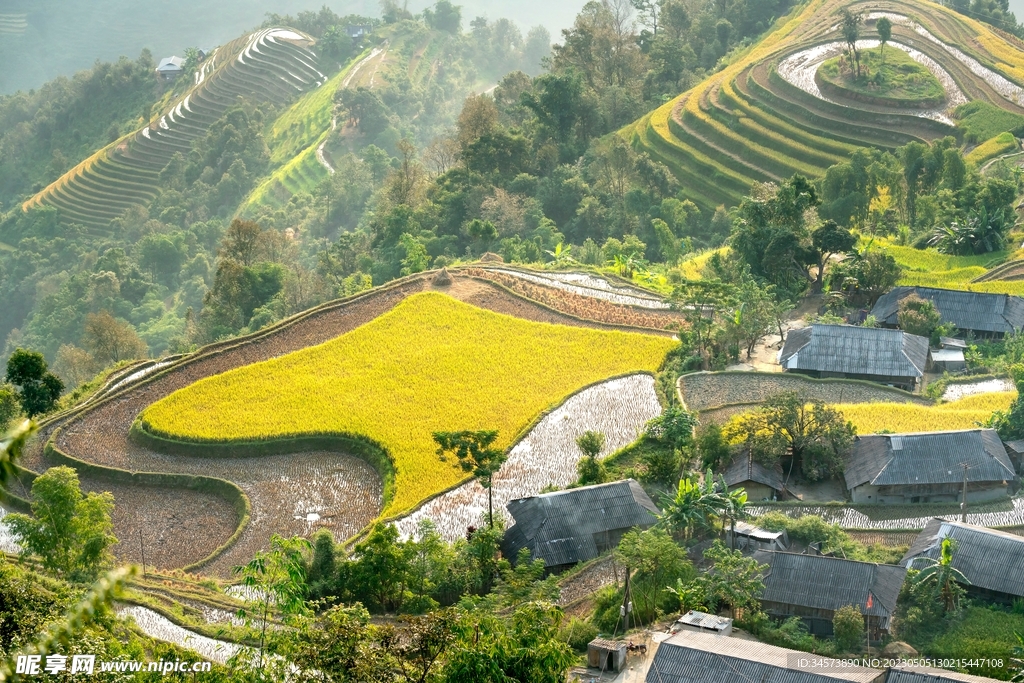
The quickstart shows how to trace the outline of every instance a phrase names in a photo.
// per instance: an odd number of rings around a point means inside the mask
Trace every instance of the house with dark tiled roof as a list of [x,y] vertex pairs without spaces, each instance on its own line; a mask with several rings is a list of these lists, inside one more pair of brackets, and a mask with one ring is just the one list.
[[924,287],[910,287],[905,286],[892,289],[877,301],[871,312],[881,325],[894,328],[898,326],[899,302],[913,294],[933,303],[941,316],[943,322],[952,324],[962,332],[970,332],[979,337],[1001,337],[1006,334],[1021,330],[1024,325],[1024,298],[1003,294],[965,291]]
[[840,325],[815,324],[808,327],[794,329],[789,332],[778,360],[783,370],[821,378],[838,378],[859,379],[886,384],[909,390],[917,388],[929,363],[929,347],[927,339],[898,330]]
[[896,608],[896,602],[906,575],[904,566],[869,563],[818,555],[757,551],[753,556],[757,562],[768,565],[764,578],[765,589],[762,598],[762,609],[772,617],[781,619],[797,616],[805,622],[813,635],[827,637],[832,636],[832,623],[835,612],[847,605],[857,606],[864,615],[873,640],[889,632],[891,618]]
[[505,534],[502,550],[505,557],[514,560],[521,549],[528,548],[533,559],[544,559],[547,570],[558,571],[594,558],[616,547],[624,534],[634,528],[647,529],[657,522],[658,508],[635,479],[621,481],[554,492],[511,501],[505,506],[516,523]]
[[785,489],[781,465],[770,468],[758,462],[753,458],[747,449],[734,458],[721,474],[729,488],[744,488],[750,501],[781,499]]
[[840,680],[855,683],[883,683],[887,673],[883,670],[859,667],[849,663],[774,646],[752,640],[681,630],[660,644],[646,672],[645,683],[835,683]]
[[996,431],[991,428],[940,432],[866,435],[856,437],[846,457],[844,468],[845,483],[854,503],[882,503],[889,504],[955,502],[962,500],[964,465],[967,466],[967,502],[989,501],[1007,496],[1016,479],[1013,465]]
[[948,538],[956,542],[952,565],[971,582],[966,588],[970,595],[1008,604],[1024,596],[1024,537],[1002,531],[965,523],[935,518],[929,521],[911,546],[901,562],[904,567],[919,569],[931,564],[925,559],[936,560],[940,558],[942,541]]

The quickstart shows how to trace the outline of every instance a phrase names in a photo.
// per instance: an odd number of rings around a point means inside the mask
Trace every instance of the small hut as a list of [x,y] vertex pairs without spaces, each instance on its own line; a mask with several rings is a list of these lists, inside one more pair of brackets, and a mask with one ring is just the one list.
[[730,489],[739,487],[744,489],[750,501],[765,500],[777,500],[783,497],[785,489],[781,466],[777,464],[774,468],[769,468],[754,460],[747,448],[743,453],[736,456],[722,474],[726,484]]
[[732,548],[750,551],[785,551],[789,545],[789,540],[786,531],[770,531],[742,521],[736,521],[735,529],[727,528],[726,533],[727,544]]
[[588,666],[605,671],[621,672],[625,667],[627,654],[627,647],[625,641],[615,641],[597,638],[588,644]]

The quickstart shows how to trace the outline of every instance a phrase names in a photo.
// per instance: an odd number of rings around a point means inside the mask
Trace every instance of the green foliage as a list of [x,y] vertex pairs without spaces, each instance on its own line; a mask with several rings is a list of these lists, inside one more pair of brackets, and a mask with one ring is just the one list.
[[69,467],[56,467],[49,470],[32,481],[32,516],[13,514],[4,519],[12,531],[22,538],[21,543],[26,551],[41,558],[44,567],[62,577],[75,581],[90,580],[113,560],[109,548],[118,540],[114,537],[111,516],[113,509],[113,496],[109,493],[81,493],[77,472]]
[[897,318],[900,328],[908,333],[929,338],[937,327],[941,324],[941,315],[932,302],[921,298],[915,294],[900,299]]
[[729,465],[733,457],[733,450],[724,435],[720,424],[710,423],[698,429],[696,440],[697,453],[700,458],[701,468],[716,471],[720,471]]
[[605,463],[594,458],[588,457],[583,457],[577,464],[578,485],[584,486],[598,484],[608,481],[609,477]]
[[945,90],[936,77],[927,69],[901,50],[890,50],[886,54],[883,48],[858,50],[864,68],[858,77],[851,67],[847,67],[845,55],[826,60],[819,68],[817,74],[828,84],[834,88],[857,96],[869,98],[868,101],[888,101],[899,106],[911,106],[920,102],[940,102],[945,100]]
[[964,593],[960,585],[971,585],[965,575],[953,566],[953,559],[956,547],[956,540],[946,538],[942,541],[939,559],[923,558],[925,567],[920,570],[914,581],[923,584],[930,584],[934,586],[934,594],[940,601],[946,611],[954,611],[958,608],[960,600]]
[[980,144],[965,157],[966,162],[977,166],[983,164],[993,158],[1016,151],[1018,148],[1017,140],[1013,133],[1008,132],[1004,132]]
[[841,413],[819,401],[808,404],[797,392],[784,392],[767,399],[759,410],[740,416],[727,425],[727,438],[734,443],[745,443],[753,457],[764,464],[772,467],[786,452],[791,453],[794,460],[793,467],[798,470],[811,482],[841,475],[845,453],[852,444],[855,430],[851,422],[846,421]]
[[498,436],[497,430],[478,431],[434,432],[432,436],[438,447],[437,452],[442,458],[449,453],[455,454],[463,471],[472,473],[488,491],[489,501],[489,526],[494,527],[491,491],[492,478],[507,458],[507,454],[504,450],[492,446]]
[[[948,624],[948,630],[929,643],[922,643],[922,653],[932,657],[979,659],[980,666],[967,667],[968,674],[1003,679],[1012,674],[1011,662],[1014,657],[1014,652],[1020,645],[1015,633],[1024,632],[1024,618],[1001,610],[975,606],[965,608],[962,618]],[[985,665],[984,659],[1003,661],[1003,666]]]
[[681,600],[683,610],[700,609],[715,613],[726,606],[734,613],[740,610],[757,609],[764,586],[762,577],[767,566],[759,564],[751,557],[745,557],[741,551],[728,549],[717,539],[703,554],[704,558],[712,563],[708,569],[688,582],[678,581],[673,591]]
[[593,640],[598,637],[598,630],[594,625],[587,621],[582,620],[576,617],[570,617],[561,627],[558,637],[564,642],[577,652],[586,652],[588,644]]
[[1024,116],[1003,109],[983,100],[975,100],[959,106],[954,110],[954,117],[957,121],[957,127],[964,131],[965,142],[977,144],[995,137],[1004,132],[1013,131],[1024,126]]
[[578,437],[576,441],[577,445],[586,457],[593,459],[599,455],[605,444],[605,435],[602,433],[588,430]]
[[664,444],[674,449],[682,448],[693,442],[693,431],[697,421],[695,414],[685,410],[681,406],[673,404],[666,409],[662,414],[648,422],[645,427],[645,435],[649,438]]
[[15,417],[19,415],[21,408],[16,389],[11,384],[0,384],[0,433],[5,432],[11,425]]
[[834,635],[838,648],[844,652],[852,652],[860,645],[865,630],[864,625],[864,619],[858,606],[847,605],[836,611],[833,618],[833,627]]
[[29,420],[25,420],[19,425],[14,426],[10,431],[4,430],[0,435],[0,487],[4,487],[17,473],[17,462],[25,445],[29,438],[37,429],[35,424]]
[[7,364],[6,381],[17,388],[17,396],[23,412],[30,417],[48,412],[53,409],[64,389],[63,382],[55,375],[48,371],[47,363],[41,353],[19,348],[9,358]]

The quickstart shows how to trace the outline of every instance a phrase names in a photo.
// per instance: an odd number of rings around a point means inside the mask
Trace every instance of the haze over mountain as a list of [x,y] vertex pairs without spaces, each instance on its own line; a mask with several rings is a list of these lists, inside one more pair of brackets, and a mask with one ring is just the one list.
[[[0,55],[6,67],[0,71],[0,94],[34,88],[59,75],[68,75],[89,67],[97,60],[115,60],[122,54],[134,60],[144,47],[150,49],[155,59],[181,53],[188,46],[208,48],[236,38],[242,32],[261,23],[267,13],[294,14],[326,5],[340,15],[356,14],[379,15],[379,3],[375,0],[356,0],[321,2],[317,0],[222,0],[216,3],[188,0],[172,3],[151,3],[138,0],[5,0],[0,6],[0,17],[14,17],[8,24],[0,20]],[[551,3],[540,0],[464,0],[460,3],[465,26],[475,16],[506,17],[518,22],[524,33],[532,26],[543,24],[555,36],[571,23],[584,0]],[[410,0],[409,11],[418,12],[433,3],[428,0]]]

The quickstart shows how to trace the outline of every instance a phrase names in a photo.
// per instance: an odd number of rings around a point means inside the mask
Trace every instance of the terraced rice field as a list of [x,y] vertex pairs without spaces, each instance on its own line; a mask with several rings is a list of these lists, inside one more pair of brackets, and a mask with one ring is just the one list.
[[1007,410],[1017,392],[1000,392],[974,395],[934,406],[878,404],[865,403],[859,404],[838,404],[834,406],[856,427],[859,434],[869,434],[884,431],[899,433],[953,430],[974,428],[988,419],[995,410]]
[[[931,518],[938,516],[946,519],[959,520],[958,506],[954,504],[945,506],[924,505],[910,506],[862,506],[858,508],[847,506],[752,506],[748,509],[752,515],[757,516],[772,511],[782,512],[795,518],[807,515],[821,516],[826,522],[837,524],[846,529],[897,530],[921,530]],[[972,506],[977,512],[968,511],[968,523],[990,527],[1014,527],[1024,525],[1024,499],[1017,497],[1007,502]]]
[[1010,392],[1014,391],[1013,383],[1008,379],[998,379],[981,380],[977,382],[951,383],[947,386],[941,398],[945,401],[955,401],[970,396],[998,392]]
[[1020,260],[1005,261],[1009,252],[995,252],[974,256],[952,256],[941,254],[932,248],[921,250],[893,244],[882,239],[876,239],[872,248],[882,249],[893,257],[905,269],[899,285],[913,285],[1024,296],[1024,269]]
[[128,208],[150,202],[158,191],[158,175],[176,152],[188,155],[193,140],[206,134],[207,128],[242,96],[286,105],[304,92],[322,87],[328,78],[317,69],[317,56],[308,48],[310,38],[289,29],[265,29],[238,39],[214,51],[194,76],[195,84],[184,96],[156,115],[151,123],[94,154],[25,203],[24,209],[42,205],[57,207],[65,224],[78,223],[97,234],[107,234],[111,220],[120,216]]
[[[115,496],[114,533],[124,541],[113,548],[122,560],[140,562],[137,539],[141,530],[149,567],[174,568],[197,565],[190,570],[227,578],[232,566],[247,562],[256,551],[266,548],[271,533],[302,534],[323,526],[342,539],[379,514],[381,502],[373,492],[382,485],[377,474],[345,452],[282,454],[255,459],[200,458],[157,452],[129,438],[130,429],[138,415],[150,405],[202,379],[334,340],[380,317],[417,292],[433,289],[433,273],[424,273],[334,304],[327,304],[244,339],[215,344],[183,358],[167,359],[171,364],[42,425],[38,437],[25,448],[22,465],[35,473],[74,459],[85,491],[111,491]],[[467,277],[455,271],[452,284],[441,288],[446,294],[477,307],[538,323],[556,323],[592,331],[613,329],[603,321],[566,315],[482,280]],[[227,490],[238,491],[249,504],[246,519]],[[509,440],[545,407],[541,404],[508,433]],[[343,480],[352,496],[344,504],[333,498]],[[588,382],[584,381],[551,399],[554,403]],[[672,345],[672,339],[647,335],[658,344]],[[221,476],[233,483],[209,489]],[[112,381],[116,382],[139,370],[127,369]]]
[[[646,422],[662,413],[651,375],[634,375],[598,384],[575,395],[543,418],[509,453],[509,458],[495,476],[492,490],[495,514],[505,514],[505,506],[510,500],[536,495],[549,485],[564,488],[577,479],[577,464],[582,456],[575,440],[587,430],[603,433],[606,439],[601,458],[637,440]],[[430,519],[446,541],[465,537],[467,526],[480,526],[488,510],[488,493],[475,480],[433,499],[396,523],[402,537],[413,537],[421,520]]]
[[207,660],[221,664],[225,663],[242,649],[240,645],[226,641],[216,640],[188,630],[174,623],[156,611],[136,605],[120,605],[115,610],[116,616],[126,619],[131,619],[144,634],[154,639],[173,644],[197,653]]
[[[777,181],[798,172],[814,178],[858,148],[866,146],[892,148],[914,140],[929,141],[953,132],[952,110],[958,102],[981,100],[1015,113],[1024,112],[1024,52],[986,26],[939,5],[918,0],[884,0],[878,3],[813,0],[779,21],[762,41],[734,58],[731,63],[699,85],[622,130],[620,134],[671,168],[690,198],[704,210],[737,203],[753,182]],[[894,24],[890,46],[903,51],[930,70],[945,87],[947,105],[926,112],[824,97],[814,79],[817,66],[842,47],[838,27],[838,10],[846,5],[867,15],[862,47],[877,45],[873,27],[879,17],[888,16]]]
[[154,435],[182,443],[264,442],[307,435],[349,434],[368,437],[386,449],[396,469],[393,498],[386,503],[385,514],[398,514],[465,477],[455,463],[439,461],[430,434],[437,430],[499,429],[499,446],[508,446],[518,430],[545,407],[581,386],[629,371],[657,369],[675,342],[661,336],[582,330],[539,325],[479,310],[437,293],[424,293],[408,300],[368,325],[326,344],[201,381],[158,402],[143,412],[141,428]]

